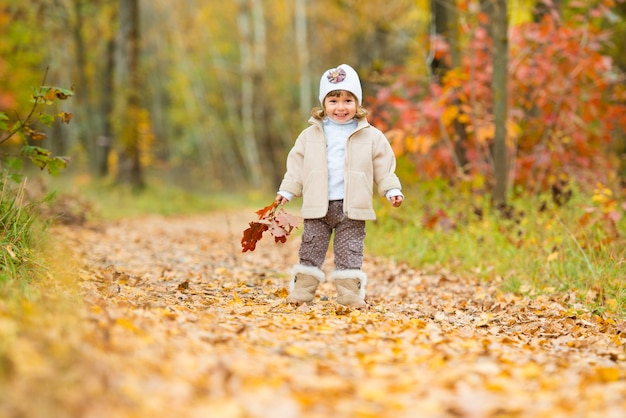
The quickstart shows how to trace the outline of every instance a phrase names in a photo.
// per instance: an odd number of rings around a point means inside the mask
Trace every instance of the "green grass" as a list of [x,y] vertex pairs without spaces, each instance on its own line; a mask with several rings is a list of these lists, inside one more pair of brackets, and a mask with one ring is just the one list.
[[184,215],[199,214],[219,210],[230,210],[241,208],[265,206],[273,201],[274,195],[270,192],[264,193],[260,191],[244,192],[221,192],[213,191],[204,193],[193,190],[186,190],[152,178],[143,190],[137,192],[128,186],[114,183],[110,181],[85,180],[78,177],[70,178],[63,180],[51,181],[49,187],[54,188],[61,196],[71,196],[83,202],[82,206],[89,212],[89,217],[95,220],[107,219],[112,220],[137,217],[148,215]]
[[406,192],[407,198],[401,209],[393,208],[386,202],[377,202],[378,221],[368,224],[366,247],[368,252],[393,258],[398,261],[428,272],[442,272],[462,276],[468,276],[499,283],[503,290],[530,295],[548,294],[575,295],[578,302],[599,312],[605,311],[622,316],[626,314],[626,291],[624,285],[626,278],[626,222],[623,217],[616,224],[610,221],[602,206],[594,205],[592,197],[576,192],[571,200],[562,206],[555,205],[548,196],[514,198],[510,203],[512,208],[507,215],[490,206],[488,199],[474,196],[461,190],[452,190],[443,185],[433,182]]
[[37,218],[34,208],[38,203],[30,203],[25,200],[25,181],[17,185],[5,175],[0,180],[0,284],[4,285],[11,282],[17,283],[19,288],[32,278],[40,267],[33,250],[37,244],[40,230],[40,224],[36,222]]

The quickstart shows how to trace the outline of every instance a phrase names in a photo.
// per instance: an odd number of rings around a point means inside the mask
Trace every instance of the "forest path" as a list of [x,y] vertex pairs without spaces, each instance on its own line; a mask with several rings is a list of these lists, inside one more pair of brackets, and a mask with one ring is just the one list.
[[59,228],[82,261],[80,287],[86,305],[80,317],[81,338],[76,367],[81,377],[80,400],[73,401],[83,417],[371,417],[622,417],[626,411],[626,365],[624,323],[565,308],[562,302],[544,297],[534,300],[500,292],[496,284],[462,280],[444,275],[427,275],[366,254],[364,269],[369,274],[367,310],[348,310],[336,304],[333,283],[322,283],[316,304],[297,308],[284,303],[289,270],[297,260],[299,237],[294,235],[284,244],[275,244],[268,235],[252,253],[240,253],[240,237],[254,211],[179,217],[150,217],[96,225],[92,228]]

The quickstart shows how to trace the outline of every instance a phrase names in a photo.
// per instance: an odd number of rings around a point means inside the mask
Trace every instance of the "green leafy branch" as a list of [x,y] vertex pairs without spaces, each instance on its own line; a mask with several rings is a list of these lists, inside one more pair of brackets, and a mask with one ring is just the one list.
[[[62,111],[56,114],[41,112],[37,113],[37,109],[42,105],[52,105],[55,100],[65,100],[73,96],[73,89],[67,89],[59,87],[45,85],[48,70],[47,68],[40,88],[34,88],[31,97],[32,106],[27,116],[22,119],[16,112],[16,122],[10,125],[9,118],[4,112],[0,112],[0,134],[4,131],[5,135],[0,137],[0,146],[16,135],[20,136],[24,143],[20,151],[20,156],[28,158],[41,169],[47,168],[48,172],[53,175],[57,175],[60,171],[67,166],[67,158],[55,156],[47,149],[28,144],[28,140],[39,141],[47,137],[46,133],[34,127],[37,122],[50,127],[57,119],[68,125],[74,115],[70,113]],[[8,156],[2,161],[4,166],[11,171],[18,171],[21,167],[21,158]]]

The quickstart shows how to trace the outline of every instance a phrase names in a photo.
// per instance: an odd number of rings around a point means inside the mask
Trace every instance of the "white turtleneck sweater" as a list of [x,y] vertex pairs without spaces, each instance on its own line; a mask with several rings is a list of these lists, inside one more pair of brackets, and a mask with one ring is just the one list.
[[328,200],[340,200],[344,198],[344,181],[345,159],[345,149],[348,138],[355,130],[357,126],[357,120],[353,119],[346,123],[342,124],[338,123],[327,117],[322,121],[324,133],[326,137],[326,150],[328,170]]

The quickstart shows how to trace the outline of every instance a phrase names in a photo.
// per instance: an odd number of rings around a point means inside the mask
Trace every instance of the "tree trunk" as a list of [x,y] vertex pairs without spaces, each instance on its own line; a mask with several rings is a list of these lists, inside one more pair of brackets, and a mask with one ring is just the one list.
[[218,93],[223,101],[223,107],[222,112],[226,112],[223,122],[223,136],[229,139],[228,144],[225,148],[224,153],[224,160],[220,162],[226,167],[220,165],[219,169],[223,174],[225,169],[233,172],[226,172],[230,177],[239,181],[248,177],[242,171],[234,168],[243,167],[246,163],[243,156],[245,152],[236,139],[240,137],[240,129],[241,125],[238,110],[238,100],[239,98],[237,90],[229,79],[225,70],[228,66],[228,64],[217,47],[215,41],[211,36],[207,28],[204,28],[202,33],[203,39],[208,49],[212,66],[216,69],[216,76],[218,80]]
[[238,28],[240,37],[239,42],[241,59],[241,106],[242,144],[248,172],[248,178],[253,185],[258,187],[261,183],[261,177],[260,160],[255,135],[254,110],[254,60],[252,48],[252,35],[250,25],[250,8],[246,0],[237,0],[238,4]]
[[254,54],[253,72],[254,86],[254,114],[255,138],[259,148],[259,154],[262,158],[260,166],[267,175],[267,179],[258,185],[266,184],[269,180],[271,185],[278,186],[283,174],[281,157],[279,160],[279,153],[280,143],[276,139],[272,128],[273,104],[274,98],[269,92],[267,75],[267,42],[265,16],[262,0],[250,0],[252,5],[253,33],[253,38],[252,42]]
[[98,130],[97,124],[94,116],[95,112],[89,96],[90,89],[87,74],[88,70],[87,65],[87,49],[85,45],[84,33],[85,25],[84,12],[85,0],[74,0],[73,5],[75,20],[72,29],[77,76],[76,95],[76,99],[78,139],[86,154],[90,171],[96,172],[96,157],[95,134]]
[[[619,23],[613,25],[611,38],[613,47],[612,47],[611,55],[618,68],[624,73],[626,73],[626,54],[622,53],[626,50],[626,1],[615,5],[612,11],[618,15],[620,19]],[[613,149],[619,162],[619,173],[621,180],[622,187],[626,190],[626,132],[621,131],[615,127],[613,135]]]
[[101,112],[103,120],[103,127],[100,135],[98,139],[98,146],[99,150],[98,155],[98,175],[105,178],[109,173],[109,156],[112,145],[113,132],[111,121],[113,109],[114,82],[115,60],[115,40],[112,38],[107,41],[105,61],[106,62],[103,75],[102,90]]
[[304,116],[309,114],[313,103],[312,82],[312,78],[310,68],[310,62],[308,46],[307,23],[306,0],[296,0],[295,9],[295,27],[296,49],[298,65],[299,85],[300,113]]
[[506,140],[507,98],[508,48],[508,41],[507,0],[493,0],[492,28],[493,34],[493,77],[492,82],[495,129],[494,145],[495,181],[494,200],[500,204],[506,204],[508,187],[508,152]]
[[[431,14],[431,35],[445,41],[449,47],[449,56],[438,51],[435,43],[435,50],[431,52],[430,63],[431,73],[436,81],[440,83],[447,72],[452,68],[460,67],[461,63],[459,42],[458,35],[458,13],[456,4],[456,0],[430,0]],[[454,159],[458,173],[466,172],[468,168],[467,149],[467,136],[465,125],[457,117],[454,122],[454,137],[450,138],[451,142],[451,152],[454,152]],[[454,103],[458,106],[460,104],[458,100]]]
[[118,87],[117,91],[118,107],[115,113],[119,125],[117,132],[121,147],[119,154],[118,181],[129,184],[135,189],[142,189],[144,185],[143,172],[140,159],[139,133],[137,124],[139,112],[139,30],[139,0],[119,0],[119,24],[118,41],[119,53],[116,62],[118,66]]

